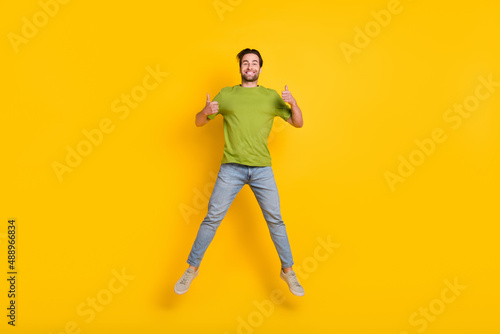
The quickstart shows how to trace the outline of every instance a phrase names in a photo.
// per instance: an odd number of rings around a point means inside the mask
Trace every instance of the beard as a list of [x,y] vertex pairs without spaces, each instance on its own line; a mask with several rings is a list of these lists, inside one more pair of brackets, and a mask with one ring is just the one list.
[[242,73],[241,76],[242,80],[249,82],[253,82],[258,80],[259,77],[259,73],[257,71],[253,76]]

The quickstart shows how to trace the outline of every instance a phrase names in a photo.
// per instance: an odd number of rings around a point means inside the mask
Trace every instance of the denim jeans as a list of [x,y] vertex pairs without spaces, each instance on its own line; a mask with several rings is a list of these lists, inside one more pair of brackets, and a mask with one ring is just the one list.
[[188,258],[187,263],[198,268],[208,247],[215,235],[217,229],[227,212],[234,199],[245,184],[249,184],[258,202],[268,226],[272,240],[280,258],[282,268],[292,267],[293,260],[287,234],[286,229],[281,217],[279,196],[272,168],[269,166],[264,167],[258,166],[250,166],[234,163],[223,163],[220,168],[215,185],[208,204],[208,211],[206,216],[200,226],[195,240]]

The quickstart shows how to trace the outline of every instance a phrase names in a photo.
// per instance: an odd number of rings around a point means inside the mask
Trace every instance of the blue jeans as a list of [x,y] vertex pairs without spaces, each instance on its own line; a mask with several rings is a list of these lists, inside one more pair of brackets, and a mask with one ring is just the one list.
[[208,211],[206,216],[201,224],[187,261],[188,264],[195,267],[199,267],[202,259],[208,247],[215,235],[217,229],[227,212],[234,199],[245,184],[249,184],[259,204],[269,229],[271,237],[279,256],[282,268],[292,267],[293,260],[287,234],[286,229],[281,217],[279,196],[273,172],[271,166],[262,167],[258,166],[250,166],[234,163],[223,163],[220,168],[215,185],[208,204]]

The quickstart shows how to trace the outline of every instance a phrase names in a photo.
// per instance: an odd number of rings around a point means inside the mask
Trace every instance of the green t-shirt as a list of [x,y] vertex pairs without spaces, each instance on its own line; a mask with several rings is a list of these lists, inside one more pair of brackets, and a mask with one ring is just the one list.
[[223,123],[225,142],[223,157],[221,163],[237,163],[250,166],[271,166],[271,157],[267,144],[267,140],[273,125],[274,117],[278,116],[286,121],[291,115],[291,109],[289,105],[285,103],[279,94],[274,90],[262,86],[252,87],[244,87],[240,85],[230,87],[225,87],[214,97],[213,101],[217,101],[219,105],[219,111],[215,114],[207,116],[209,119],[213,119],[219,114],[223,115]]

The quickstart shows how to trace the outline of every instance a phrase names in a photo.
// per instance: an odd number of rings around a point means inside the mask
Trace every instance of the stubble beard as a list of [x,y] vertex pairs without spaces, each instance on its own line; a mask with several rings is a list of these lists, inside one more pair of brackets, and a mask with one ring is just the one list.
[[248,76],[244,73],[241,74],[242,81],[249,82],[253,82],[257,81],[259,77],[259,73],[257,72],[252,76]]

